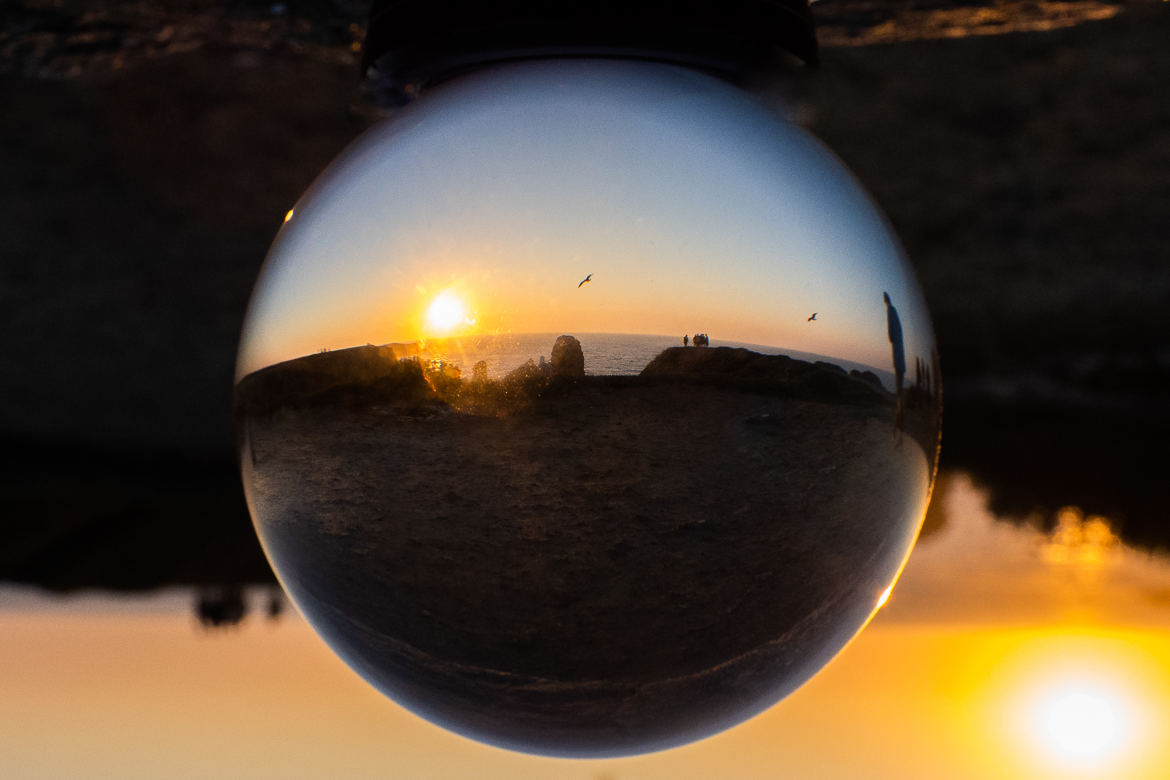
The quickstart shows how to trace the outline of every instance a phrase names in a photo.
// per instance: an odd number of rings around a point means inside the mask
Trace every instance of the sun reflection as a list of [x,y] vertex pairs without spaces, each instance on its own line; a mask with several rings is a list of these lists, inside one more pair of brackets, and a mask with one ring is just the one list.
[[[983,681],[985,691],[995,697],[993,690],[1001,685],[999,714],[988,712],[1007,729],[1005,734],[1021,748],[1021,758],[1027,756],[1037,776],[1055,772],[1061,776],[1086,772],[1096,776],[1123,777],[1146,776],[1141,768],[1148,766],[1158,741],[1151,739],[1165,727],[1165,710],[1158,702],[1164,701],[1166,678],[1157,654],[1151,654],[1150,636],[1098,626],[1073,633],[1037,631],[1034,639],[1016,643],[1016,652],[994,664],[996,682]],[[1005,703],[1013,716],[1003,719]]]
[[1080,682],[1063,683],[1039,696],[1034,712],[1035,734],[1041,747],[1058,759],[1099,762],[1112,757],[1123,747],[1128,729],[1129,710],[1118,691],[1096,684]]

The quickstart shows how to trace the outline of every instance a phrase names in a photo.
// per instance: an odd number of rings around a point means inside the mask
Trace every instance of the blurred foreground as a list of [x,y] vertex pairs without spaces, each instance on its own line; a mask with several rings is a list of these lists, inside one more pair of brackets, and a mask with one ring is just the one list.
[[[1095,777],[1138,780],[1161,777],[1170,759],[1170,745],[1162,737],[1170,728],[1170,635],[1169,560],[1134,551],[1090,518],[1068,516],[1053,535],[1000,522],[986,508],[986,495],[961,474],[944,474],[931,532],[921,541],[891,599],[867,629],[821,673],[777,707],[731,731],[685,748],[631,759],[579,762],[531,757],[490,748],[445,733],[392,704],[350,672],[293,612],[266,619],[269,593],[257,588],[241,594],[251,611],[233,631],[198,630],[187,591],[171,589],[148,597],[48,596],[10,586],[0,590],[0,688],[0,727],[10,744],[0,757],[0,776],[26,778],[82,776],[151,777],[252,776],[256,777],[563,778],[759,778],[780,774],[811,778],[880,778]],[[1071,721],[1053,717],[1052,703],[1084,701],[1093,705]]]
[[[353,3],[52,3],[29,0],[7,6],[0,42],[0,232],[4,237],[0,300],[6,319],[0,334],[0,441],[7,520],[0,579],[68,587],[144,588],[169,583],[260,582],[271,576],[254,540],[237,479],[231,424],[232,367],[244,306],[269,242],[288,207],[334,155],[376,118],[362,105],[355,71],[363,10]],[[946,390],[944,466],[964,468],[989,487],[997,511],[1051,525],[1066,504],[1110,517],[1125,538],[1147,547],[1170,547],[1166,391],[1170,374],[1170,281],[1163,206],[1170,198],[1170,112],[1162,76],[1170,70],[1170,4],[1153,2],[961,3],[950,17],[931,16],[929,4],[823,0],[816,7],[825,29],[822,68],[794,74],[786,93],[792,115],[836,149],[886,210],[917,268],[935,319]]]

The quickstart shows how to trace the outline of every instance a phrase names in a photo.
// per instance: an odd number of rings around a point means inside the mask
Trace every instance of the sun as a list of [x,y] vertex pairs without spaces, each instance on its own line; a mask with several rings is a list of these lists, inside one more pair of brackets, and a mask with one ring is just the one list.
[[425,324],[431,332],[441,335],[446,335],[463,325],[471,324],[463,301],[452,291],[448,290],[441,293],[431,302],[426,311],[425,318]]
[[1124,746],[1128,729],[1129,710],[1118,691],[1087,683],[1065,683],[1047,691],[1037,699],[1033,711],[1034,734],[1040,746],[1052,757],[1061,761],[1098,763],[1115,757]]

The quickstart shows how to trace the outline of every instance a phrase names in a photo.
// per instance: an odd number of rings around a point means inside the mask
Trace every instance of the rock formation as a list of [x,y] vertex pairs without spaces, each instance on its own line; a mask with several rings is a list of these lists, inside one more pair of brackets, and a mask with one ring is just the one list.
[[580,341],[575,337],[568,335],[563,335],[558,337],[553,347],[551,356],[552,376],[578,377],[584,376],[584,357]]

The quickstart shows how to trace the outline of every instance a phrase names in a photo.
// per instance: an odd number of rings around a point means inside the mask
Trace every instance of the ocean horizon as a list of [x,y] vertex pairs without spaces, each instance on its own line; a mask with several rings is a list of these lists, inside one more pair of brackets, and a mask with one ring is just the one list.
[[[538,362],[541,357],[549,358],[555,340],[561,333],[479,334],[465,337],[431,340],[420,344],[420,357],[427,360],[440,360],[454,365],[467,375],[479,360],[486,361],[489,376],[499,378],[530,360]],[[587,375],[635,375],[666,348],[682,345],[681,337],[653,334],[580,333],[572,334],[581,342]],[[847,371],[868,371],[877,375],[885,389],[892,391],[894,387],[893,371],[858,362],[789,348],[734,341],[711,339],[709,347],[745,348],[762,354],[781,355],[808,362],[821,361],[837,365]]]

